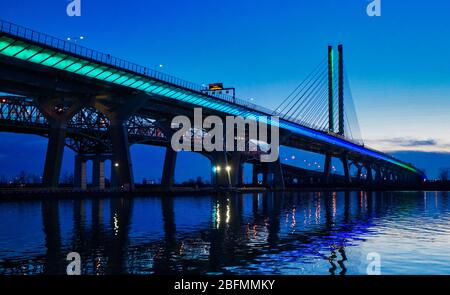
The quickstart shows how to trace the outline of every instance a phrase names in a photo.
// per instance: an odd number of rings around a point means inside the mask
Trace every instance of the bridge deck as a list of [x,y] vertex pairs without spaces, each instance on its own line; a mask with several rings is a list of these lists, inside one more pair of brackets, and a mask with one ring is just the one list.
[[417,174],[422,175],[420,171],[412,166],[381,152],[368,148],[336,135],[316,130],[297,121],[280,120],[279,122],[267,120],[272,114],[271,110],[225,95],[212,96],[201,92],[201,86],[122,60],[100,52],[96,51],[25,28],[0,20],[0,55],[6,56],[10,58],[41,65],[57,71],[63,71],[105,83],[109,83],[144,92],[149,95],[162,97],[175,103],[180,102],[216,111],[224,114],[259,120],[270,124],[277,125],[280,129],[301,137],[304,137],[313,142],[321,142],[329,146],[345,150],[363,157],[368,157],[389,163]]

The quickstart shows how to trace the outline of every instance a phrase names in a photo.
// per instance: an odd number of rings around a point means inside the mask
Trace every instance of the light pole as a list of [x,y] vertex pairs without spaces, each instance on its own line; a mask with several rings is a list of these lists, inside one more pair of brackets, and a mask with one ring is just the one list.
[[228,179],[228,185],[231,186],[231,177],[230,175],[231,167],[227,165],[225,169],[227,173]]
[[[222,169],[222,167],[218,165],[217,166],[213,166],[212,170],[214,174],[214,176],[217,180],[217,177],[221,177],[218,175],[221,173]],[[231,166],[228,165],[224,167],[224,168],[227,174],[228,178],[228,185],[231,186],[231,177],[230,173],[232,169]]]
[[82,35],[74,37],[67,37],[67,41],[70,41],[76,43],[79,41],[82,41],[86,38]]

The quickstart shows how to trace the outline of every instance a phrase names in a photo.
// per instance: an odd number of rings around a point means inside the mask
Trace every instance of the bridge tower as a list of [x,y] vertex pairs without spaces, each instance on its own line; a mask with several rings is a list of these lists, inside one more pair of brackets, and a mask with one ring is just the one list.
[[345,123],[344,116],[344,72],[343,51],[343,45],[338,45],[338,92],[339,108],[338,106],[339,112],[339,129],[338,134],[343,136],[345,135],[344,126],[344,121]]
[[330,132],[334,132],[334,111],[333,104],[334,106],[333,99],[334,94],[333,91],[333,72],[334,74],[333,48],[332,46],[328,46],[328,120],[329,130]]
[[[334,57],[333,46],[328,46],[328,124],[328,128],[330,132],[334,132],[334,87],[333,83],[334,77]],[[330,154],[326,154],[325,156],[324,173],[325,183],[329,183],[330,174],[331,172],[331,166],[332,158]]]
[[[334,76],[334,57],[333,46],[328,46],[328,131],[334,132],[334,82],[333,84]],[[331,164],[332,158],[330,154],[326,154],[325,156],[324,173],[325,183],[329,183],[330,179],[331,169]]]

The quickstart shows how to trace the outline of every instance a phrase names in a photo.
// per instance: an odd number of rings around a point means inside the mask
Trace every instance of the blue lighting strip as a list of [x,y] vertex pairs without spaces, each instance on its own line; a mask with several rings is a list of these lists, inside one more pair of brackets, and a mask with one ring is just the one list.
[[[252,110],[202,93],[195,90],[188,89],[127,70],[90,60],[51,46],[44,47],[9,35],[0,34],[0,54],[52,68],[56,70],[61,70],[94,79],[127,87],[145,92],[151,95],[157,95],[228,114],[262,121],[266,121],[268,114]],[[385,161],[422,175],[420,171],[393,158],[342,139],[281,119],[278,127],[286,129],[294,133],[362,154]]]
[[281,120],[279,124],[279,128],[284,128],[298,134],[321,141],[343,148],[366,155],[370,156],[377,159],[383,160],[406,169],[412,172],[417,173],[422,175],[423,173],[416,169],[397,160],[393,158],[378,152],[371,150],[367,149],[363,147],[336,137],[334,137],[324,133],[310,129],[305,128],[299,125],[286,121]]

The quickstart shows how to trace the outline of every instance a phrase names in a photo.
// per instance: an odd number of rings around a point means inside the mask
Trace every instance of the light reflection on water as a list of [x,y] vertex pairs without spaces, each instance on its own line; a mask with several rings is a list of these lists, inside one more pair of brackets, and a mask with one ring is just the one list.
[[318,274],[322,275],[365,274],[368,265],[367,254],[373,252],[381,254],[381,273],[386,274],[450,274],[450,200],[448,193],[400,192],[390,193],[368,192],[346,192],[330,193],[317,192],[313,193],[268,193],[187,197],[109,198],[96,199],[0,203],[0,274],[64,274],[67,264],[65,257],[70,252],[79,252],[82,258],[82,274],[157,274],[180,273],[209,274]]

